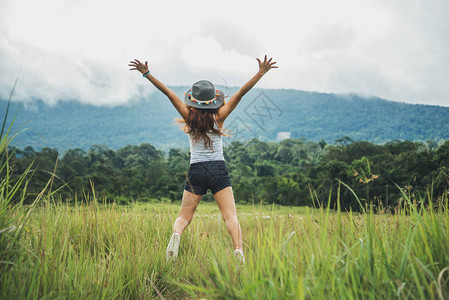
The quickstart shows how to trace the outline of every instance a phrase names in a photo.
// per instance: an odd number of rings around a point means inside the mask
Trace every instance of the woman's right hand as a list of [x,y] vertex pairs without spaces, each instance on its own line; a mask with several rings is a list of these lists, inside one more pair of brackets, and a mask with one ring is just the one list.
[[278,66],[275,66],[276,62],[272,62],[271,63],[272,59],[271,57],[268,61],[267,59],[267,55],[266,54],[263,63],[260,59],[256,58],[259,64],[259,72],[262,76],[263,75],[269,71],[270,69],[274,68],[278,68]]
[[149,71],[148,65],[148,61],[147,61],[144,63],[140,62],[139,60],[135,59],[134,61],[130,61],[130,63],[131,64],[127,65],[133,67],[129,70],[137,70],[143,74],[144,74]]

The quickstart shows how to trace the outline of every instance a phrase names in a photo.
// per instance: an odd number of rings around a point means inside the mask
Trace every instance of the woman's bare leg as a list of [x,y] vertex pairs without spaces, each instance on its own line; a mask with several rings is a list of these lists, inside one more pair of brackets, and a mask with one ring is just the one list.
[[176,232],[182,234],[185,229],[190,223],[192,219],[198,205],[203,195],[198,195],[190,192],[186,190],[184,190],[182,202],[178,218],[175,221],[173,229],[174,234]]
[[239,249],[243,252],[243,244],[242,239],[241,228],[237,217],[234,197],[232,188],[233,187],[229,186],[215,193],[214,197],[218,205],[226,225],[227,229],[231,236],[233,243],[235,249]]

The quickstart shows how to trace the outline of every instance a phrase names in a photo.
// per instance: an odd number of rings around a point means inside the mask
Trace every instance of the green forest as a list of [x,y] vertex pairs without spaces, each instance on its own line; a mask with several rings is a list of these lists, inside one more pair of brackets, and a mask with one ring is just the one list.
[[[278,132],[289,132],[292,139],[304,138],[310,141],[318,142],[322,140],[331,143],[344,136],[349,136],[355,141],[369,141],[379,145],[394,140],[406,140],[425,143],[429,138],[437,142],[449,140],[449,107],[405,104],[373,97],[364,97],[352,94],[348,95],[323,93],[282,89],[252,89],[244,98],[224,124],[225,128],[233,132],[233,137],[225,140],[229,144],[233,141],[246,142],[254,138],[264,141],[277,141]],[[127,146],[148,143],[166,152],[173,148],[180,147],[180,140],[188,147],[187,137],[176,124],[175,118],[180,117],[167,98],[161,92],[153,92],[146,96],[134,99],[126,105],[114,106],[96,106],[84,104],[74,101],[63,101],[50,105],[36,99],[25,103],[11,102],[9,121],[15,116],[14,129],[21,132],[11,144],[22,149],[30,145],[35,149],[54,148],[63,154],[66,150],[80,148],[87,152],[92,145],[108,145],[109,149],[118,150]],[[189,87],[177,86],[172,88],[180,97]],[[237,88],[221,87],[227,95],[232,95]],[[7,107],[7,101],[0,100],[0,110]]]
[[[224,148],[224,154],[237,202],[241,203],[320,206],[330,205],[335,208],[338,192],[342,209],[360,210],[361,205],[372,204],[379,208],[394,208],[401,204],[402,191],[417,202],[421,199],[430,199],[435,203],[447,192],[449,185],[449,141],[438,144],[431,140],[427,142],[393,141],[380,145],[365,141],[354,141],[348,137],[342,137],[331,146],[324,141],[314,142],[303,139],[287,139],[280,142],[265,142],[255,138],[247,142],[233,141]],[[189,151],[182,148],[171,148],[167,154],[148,143],[112,150],[105,146],[94,145],[87,151],[78,148],[67,150],[63,156],[55,149],[47,148],[37,151],[28,146],[23,149],[9,147],[11,168],[18,176],[33,162],[33,176],[27,188],[30,198],[43,189],[52,173],[56,171],[52,190],[59,189],[57,198],[68,202],[81,200],[94,191],[97,198],[105,202],[128,203],[132,201],[180,201],[189,164]],[[207,201],[214,200],[210,192],[202,198]],[[352,189],[360,199],[360,204],[348,186]]]
[[[237,203],[256,203],[290,205],[336,205],[337,195],[341,196],[342,208],[357,210],[362,206],[353,193],[365,204],[373,203],[381,207],[396,207],[401,201],[401,189],[417,199],[419,195],[436,201],[447,191],[449,170],[449,107],[414,105],[355,95],[341,95],[293,90],[255,89],[249,92],[223,126],[231,132],[232,136],[224,138],[224,153],[234,190]],[[105,201],[123,203],[134,201],[180,201],[189,164],[188,138],[176,124],[177,112],[162,93],[151,93],[146,97],[134,100],[126,105],[111,107],[100,107],[63,100],[51,106],[37,100],[25,103],[12,102],[7,122],[13,123],[12,132],[20,132],[11,143],[9,149],[15,174],[21,174],[33,161],[33,177],[26,190],[31,195],[41,190],[56,169],[53,188],[64,201],[74,201],[93,191]],[[277,136],[279,132],[288,132],[291,137],[279,142]],[[171,87],[180,95],[188,87]],[[229,96],[235,89],[222,87]],[[213,200],[212,194],[204,196],[205,201]],[[7,107],[7,102],[0,100],[1,107]]]

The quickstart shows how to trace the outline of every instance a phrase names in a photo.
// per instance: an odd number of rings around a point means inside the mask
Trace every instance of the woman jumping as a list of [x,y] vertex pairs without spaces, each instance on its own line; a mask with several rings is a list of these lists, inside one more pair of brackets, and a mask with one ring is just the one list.
[[274,62],[265,55],[264,61],[257,58],[260,70],[236,93],[235,93],[226,104],[223,91],[217,90],[211,82],[204,80],[198,81],[185,93],[184,102],[171,90],[158,80],[150,73],[147,62],[143,63],[136,59],[129,64],[132,70],[136,70],[140,72],[157,88],[167,96],[182,118],[184,124],[184,131],[189,134],[190,148],[190,166],[186,180],[179,215],[175,221],[171,238],[167,248],[166,255],[167,261],[176,259],[181,235],[191,221],[202,196],[210,189],[218,205],[227,228],[231,236],[234,248],[234,254],[241,262],[245,262],[241,230],[237,217],[234,197],[230,179],[225,164],[222,145],[223,123],[238,104],[244,95],[272,68],[277,68]]

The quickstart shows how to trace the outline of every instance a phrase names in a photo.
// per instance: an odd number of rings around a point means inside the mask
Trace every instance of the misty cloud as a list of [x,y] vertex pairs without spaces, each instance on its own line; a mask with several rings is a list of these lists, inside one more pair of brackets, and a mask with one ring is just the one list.
[[337,24],[329,24],[325,25],[323,24],[317,28],[311,33],[306,37],[304,47],[308,52],[313,51],[340,50],[344,50],[350,48],[352,43],[355,39],[355,34],[350,27],[345,27],[341,25]]
[[210,20],[201,24],[201,35],[206,36],[213,36],[225,51],[234,50],[244,55],[255,57],[264,51],[259,42],[249,33],[243,28],[235,25],[231,20],[222,19],[215,20]]
[[225,79],[230,86],[243,85],[257,70],[256,57],[266,53],[278,61],[280,67],[258,83],[258,87],[299,89],[326,92],[357,93],[412,103],[436,104],[449,106],[449,38],[449,1],[369,1],[344,0],[336,2],[328,0],[271,2],[263,1],[256,6],[246,2],[230,0],[225,5],[213,4],[209,1],[199,1],[195,6],[186,1],[150,3],[140,0],[121,2],[95,0],[76,2],[65,0],[13,0],[0,3],[0,97],[7,99],[16,76],[20,73],[19,84],[13,99],[23,101],[39,98],[51,104],[61,100],[72,100],[99,105],[120,105],[148,95],[155,89],[136,72],[129,72],[127,65],[130,59],[148,60],[153,74],[167,85],[190,85],[198,79],[208,79],[219,84]]
[[7,49],[0,52],[0,67],[2,71],[1,80],[1,97],[6,100],[15,78],[20,77],[13,99],[23,101],[29,101],[33,99],[40,99],[50,104],[54,104],[61,100],[74,100],[84,103],[90,103],[96,105],[116,105],[125,103],[136,97],[139,90],[135,81],[126,72],[126,61],[120,66],[95,61],[80,57],[74,57],[69,54],[59,53],[49,53],[29,45],[17,42],[9,45]]

